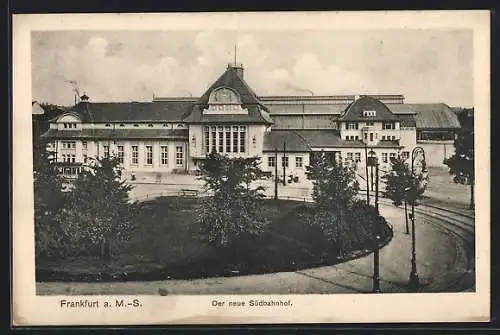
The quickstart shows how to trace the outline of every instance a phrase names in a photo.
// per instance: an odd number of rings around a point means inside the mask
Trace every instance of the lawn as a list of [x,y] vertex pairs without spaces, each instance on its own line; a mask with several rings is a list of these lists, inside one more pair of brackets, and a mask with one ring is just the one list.
[[[37,281],[121,281],[177,279],[188,279],[287,271],[310,267],[334,264],[347,259],[338,259],[336,249],[324,239],[318,228],[307,225],[302,217],[310,212],[310,205],[303,202],[279,200],[263,200],[263,213],[271,221],[265,232],[259,236],[245,239],[236,263],[230,261],[227,253],[213,247],[203,240],[200,228],[194,224],[196,210],[200,203],[199,198],[179,197],[161,197],[142,203],[140,212],[135,221],[136,229],[131,239],[123,243],[111,243],[112,260],[106,264],[96,258],[80,257],[52,260],[37,260]],[[371,251],[364,245],[357,245],[350,255],[361,255]],[[388,231],[382,239],[386,244],[392,236]]]

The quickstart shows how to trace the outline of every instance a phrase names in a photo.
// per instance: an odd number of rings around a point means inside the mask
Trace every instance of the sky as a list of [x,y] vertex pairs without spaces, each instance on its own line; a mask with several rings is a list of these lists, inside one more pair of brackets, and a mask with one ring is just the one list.
[[312,95],[369,94],[403,94],[409,103],[443,102],[451,106],[473,107],[473,42],[471,30],[395,30],[323,31],[229,31],[225,30],[185,31],[46,31],[31,32],[32,80],[32,100],[68,106],[74,103],[74,89],[87,94],[93,102],[151,101],[154,96],[200,96],[225,70],[228,63],[234,62],[236,45],[236,60],[244,66],[244,78],[258,95]]

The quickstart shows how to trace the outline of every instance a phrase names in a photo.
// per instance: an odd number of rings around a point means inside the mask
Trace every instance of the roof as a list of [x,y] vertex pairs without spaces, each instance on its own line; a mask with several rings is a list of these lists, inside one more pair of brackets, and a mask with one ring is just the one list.
[[66,130],[50,129],[40,136],[44,138],[55,139],[84,139],[88,138],[111,139],[179,139],[183,140],[188,138],[188,130],[184,129],[104,129],[93,129],[71,130]]
[[261,104],[260,100],[247,83],[243,79],[238,73],[238,68],[228,66],[226,70],[206,91],[202,96],[198,99],[197,104],[204,106],[206,106],[209,100],[209,96],[214,89],[221,87],[227,87],[233,89],[238,93],[240,98],[243,105],[254,104]]
[[[368,96],[362,96],[348,106],[344,114],[340,118],[341,121],[383,121],[388,120],[394,121],[398,119],[385,104],[378,100],[372,97]],[[376,111],[376,115],[372,117],[363,116],[363,111]]]
[[415,104],[415,108],[417,112],[415,116],[416,127],[420,129],[427,128],[425,129],[434,128],[460,128],[460,123],[456,114],[452,111],[450,107],[445,104],[442,103],[438,104]]
[[308,144],[305,139],[298,135],[296,131],[292,130],[273,130],[275,131],[266,132],[264,136],[264,140],[263,151],[276,151],[274,150],[282,151],[285,143],[286,146],[286,152],[306,152],[311,150]]
[[180,122],[187,113],[192,109],[193,103],[188,101],[160,101],[156,102],[122,102],[104,103],[82,102],[67,110],[69,112],[75,112],[81,117],[83,122],[116,122],[157,121],[155,122],[169,121]]
[[45,114],[45,110],[41,107],[39,103],[35,102],[33,102],[32,105],[32,115],[41,115]]
[[270,115],[284,115],[307,114],[339,114],[343,113],[348,106],[347,104],[277,104],[269,106],[270,111]]
[[416,124],[415,119],[413,114],[409,114],[403,115],[405,114],[399,114],[401,115],[397,115],[400,123],[401,128],[402,127],[416,127]]

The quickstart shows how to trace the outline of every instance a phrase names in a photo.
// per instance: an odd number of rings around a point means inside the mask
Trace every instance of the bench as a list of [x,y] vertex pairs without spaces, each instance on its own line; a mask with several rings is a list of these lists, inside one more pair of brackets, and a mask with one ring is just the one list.
[[188,189],[182,189],[180,192],[180,196],[190,196],[194,197],[198,196],[198,190]]

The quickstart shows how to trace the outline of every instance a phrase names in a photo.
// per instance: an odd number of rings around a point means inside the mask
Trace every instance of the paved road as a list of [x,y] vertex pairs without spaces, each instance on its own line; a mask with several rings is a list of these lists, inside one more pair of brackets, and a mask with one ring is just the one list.
[[[160,289],[166,290],[171,294],[278,294],[301,293],[351,293],[370,292],[372,287],[373,255],[368,256],[337,265],[299,271],[225,278],[216,278],[193,280],[178,280],[143,282],[105,283],[37,283],[38,294],[96,294],[100,295],[113,294],[158,294]],[[451,211],[429,206],[418,206],[416,212],[417,267],[424,292],[454,292],[474,289],[474,220],[471,215],[456,211]],[[410,271],[411,245],[410,235],[405,234],[403,209],[392,206],[387,200],[381,199],[380,212],[394,228],[394,239],[380,251],[380,283],[382,292],[405,292]],[[136,185],[134,196],[142,199],[162,194],[173,194],[188,186],[183,185],[153,185]],[[294,198],[310,198],[310,189],[306,187],[280,186],[280,196]],[[272,188],[266,192],[271,196],[275,193]],[[201,188],[201,183],[196,186],[189,186]]]

